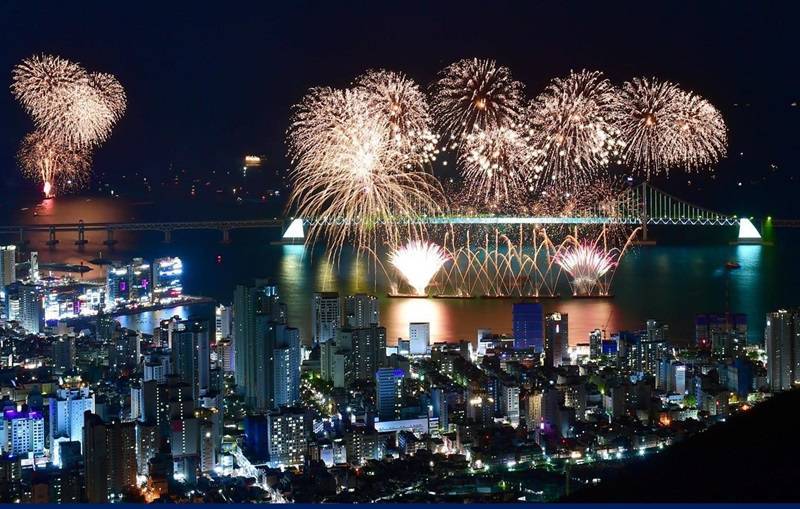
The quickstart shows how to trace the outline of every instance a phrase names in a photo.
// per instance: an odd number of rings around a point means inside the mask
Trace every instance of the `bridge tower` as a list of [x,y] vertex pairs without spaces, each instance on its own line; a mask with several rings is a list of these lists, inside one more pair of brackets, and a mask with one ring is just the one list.
[[642,241],[647,243],[648,239],[648,233],[647,226],[649,218],[647,213],[648,209],[647,196],[647,181],[644,181],[641,186],[642,199],[640,200],[641,206],[641,211],[640,215],[642,232]]

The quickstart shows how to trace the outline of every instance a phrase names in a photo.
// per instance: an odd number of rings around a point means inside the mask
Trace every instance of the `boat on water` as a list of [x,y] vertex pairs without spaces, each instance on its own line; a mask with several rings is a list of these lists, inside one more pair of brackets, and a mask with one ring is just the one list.
[[734,261],[729,261],[725,263],[725,268],[729,270],[739,269],[741,267],[739,263]]

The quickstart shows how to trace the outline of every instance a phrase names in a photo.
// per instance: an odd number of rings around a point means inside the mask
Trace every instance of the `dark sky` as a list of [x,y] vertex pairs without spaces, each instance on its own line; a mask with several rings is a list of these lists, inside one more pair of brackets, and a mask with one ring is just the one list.
[[[382,67],[405,72],[426,86],[442,66],[462,57],[489,56],[508,66],[533,96],[553,77],[577,68],[603,69],[616,83],[640,74],[672,80],[705,96],[720,108],[730,124],[730,157],[717,170],[723,178],[758,182],[764,178],[788,182],[800,155],[798,120],[800,108],[790,105],[800,99],[797,22],[800,6],[799,2],[480,2],[223,2],[213,8],[194,2],[17,2],[4,2],[0,7],[0,75],[7,86],[13,64],[37,52],[53,53],[81,63],[88,69],[114,73],[128,91],[128,110],[107,144],[96,153],[95,171],[157,175],[172,165],[196,172],[237,167],[244,153],[267,154],[272,168],[285,168],[283,137],[290,107],[311,85],[344,85],[367,68]],[[8,92],[0,94],[0,173],[4,187],[19,185],[14,156],[19,139],[32,127],[30,121]]]

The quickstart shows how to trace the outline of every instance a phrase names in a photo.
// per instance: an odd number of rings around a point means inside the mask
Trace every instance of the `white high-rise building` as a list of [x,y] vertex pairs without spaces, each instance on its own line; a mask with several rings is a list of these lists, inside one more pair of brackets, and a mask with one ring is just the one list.
[[232,306],[225,306],[221,304],[215,308],[215,329],[216,341],[218,342],[223,339],[231,337],[232,331]]
[[426,322],[412,322],[409,325],[410,355],[424,355],[427,353],[430,342],[430,323]]
[[43,452],[45,444],[44,427],[44,419],[42,413],[34,411],[22,412],[14,410],[7,410],[3,413],[2,424],[0,431],[0,445],[2,453],[14,456],[23,456],[29,453],[39,454]]
[[305,415],[302,409],[285,408],[278,412],[271,412],[268,416],[267,436],[269,455],[269,465],[274,468],[300,466],[304,465],[307,446],[307,440],[305,426]]
[[57,444],[62,441],[71,441],[83,444],[83,436],[84,414],[87,411],[95,412],[95,397],[88,387],[84,387],[76,389],[58,389],[55,397],[51,397],[49,401],[49,415],[50,425],[49,429],[50,449],[54,464],[59,465],[58,450]]
[[337,330],[341,325],[341,305],[338,293],[332,292],[316,292],[313,297],[312,306],[312,327],[313,339],[315,343],[321,343],[334,338]]

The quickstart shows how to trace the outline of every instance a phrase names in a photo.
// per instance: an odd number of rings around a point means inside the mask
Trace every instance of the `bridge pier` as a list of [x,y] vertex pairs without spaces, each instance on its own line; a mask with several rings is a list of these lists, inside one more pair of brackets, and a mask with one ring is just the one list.
[[55,227],[51,226],[50,228],[49,226],[49,240],[45,243],[52,248],[56,246],[59,242],[60,241],[56,239],[56,232]]
[[107,231],[107,239],[102,243],[105,245],[109,247],[113,247],[117,242],[118,241],[114,239],[114,231],[112,228],[108,228]]
[[163,230],[164,237],[162,241],[162,243],[171,243],[172,239],[172,230]]
[[17,243],[17,245],[21,248],[23,248],[28,245],[30,241],[24,238],[24,228],[19,228],[19,239]]
[[88,242],[85,238],[85,227],[82,219],[81,221],[80,219],[78,229],[78,239],[74,242],[79,248],[83,248]]
[[230,229],[226,228],[222,230],[222,235],[223,235],[221,243],[224,244],[230,244]]

